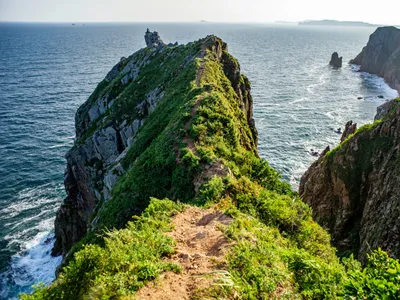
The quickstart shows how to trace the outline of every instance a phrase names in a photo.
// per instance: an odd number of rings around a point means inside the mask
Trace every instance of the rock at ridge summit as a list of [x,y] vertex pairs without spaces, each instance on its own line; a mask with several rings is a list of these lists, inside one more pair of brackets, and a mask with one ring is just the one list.
[[151,32],[147,27],[147,30],[144,37],[145,37],[145,41],[148,48],[160,48],[164,46],[165,44],[162,40],[159,35],[157,31]]
[[339,57],[338,53],[336,52],[334,52],[331,57],[331,61],[328,63],[335,68],[338,68],[342,67],[342,57]]
[[342,142],[348,137],[352,134],[356,132],[357,128],[357,124],[352,122],[353,121],[348,121],[345,126],[345,128],[341,137],[341,139],[340,141]]

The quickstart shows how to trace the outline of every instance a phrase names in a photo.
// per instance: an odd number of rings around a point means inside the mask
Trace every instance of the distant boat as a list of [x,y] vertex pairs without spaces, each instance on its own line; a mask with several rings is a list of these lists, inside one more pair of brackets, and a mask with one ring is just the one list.
[[75,26],[75,23],[72,23],[72,26]]

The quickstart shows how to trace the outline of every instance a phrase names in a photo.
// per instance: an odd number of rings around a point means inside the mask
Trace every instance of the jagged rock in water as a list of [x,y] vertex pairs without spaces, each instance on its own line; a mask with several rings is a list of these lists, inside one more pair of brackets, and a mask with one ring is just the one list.
[[148,48],[161,48],[165,45],[164,43],[157,32],[150,32],[150,30],[148,28],[145,34],[145,41]]
[[[394,257],[400,258],[400,121],[400,99],[385,103],[383,108],[378,108],[378,115],[382,121],[361,128],[351,137],[310,166],[301,179],[299,191],[302,200],[313,208],[313,215],[317,222],[330,231],[334,244],[340,252],[352,251],[361,261],[365,261],[367,253],[380,247]],[[354,124],[348,123],[349,133],[354,130]]]
[[352,122],[353,121],[348,121],[345,126],[345,128],[342,134],[341,139],[340,141],[343,142],[347,137],[356,132],[357,128],[357,124]]
[[329,64],[335,68],[341,68],[342,66],[342,57],[339,57],[338,53],[336,52],[334,52],[331,57],[331,59],[329,63]]
[[[75,117],[76,141],[66,156],[67,162],[65,185],[67,196],[57,214],[55,222],[56,241],[52,254],[67,254],[71,247],[90,231],[95,231],[100,226],[123,226],[133,215],[141,213],[148,203],[151,197],[178,199],[182,201],[192,199],[198,191],[199,186],[216,174],[226,176],[231,171],[218,160],[202,167],[202,172],[186,174],[179,155],[182,142],[170,143],[161,162],[147,163],[154,157],[149,154],[161,138],[170,139],[178,137],[188,144],[194,143],[185,132],[190,130],[189,124],[184,126],[176,121],[195,113],[184,113],[180,111],[189,105],[200,91],[213,91],[213,84],[206,84],[207,79],[202,78],[203,68],[197,64],[206,58],[214,61],[223,74],[224,87],[230,89],[229,96],[235,98],[230,100],[238,107],[235,116],[240,136],[239,144],[257,155],[257,133],[254,123],[252,98],[250,92],[250,84],[246,77],[240,73],[240,65],[227,51],[227,45],[216,36],[209,36],[196,42],[185,45],[172,44],[165,46],[157,33],[152,33],[148,30],[145,37],[147,48],[138,51],[126,58],[122,58],[111,70],[89,98],[78,110]],[[120,186],[128,195],[122,199],[131,202],[122,208],[113,202],[113,193],[116,185],[125,175],[139,169],[141,177],[137,176]],[[118,208],[111,207],[112,212],[107,216],[100,215],[111,202]],[[135,188],[135,185],[146,185],[146,188]]]
[[400,30],[395,27],[380,27],[370,36],[367,45],[363,48],[361,52],[357,57],[349,62],[353,64],[360,65],[360,71],[367,72],[383,77],[388,84],[393,88],[398,90],[400,93]]

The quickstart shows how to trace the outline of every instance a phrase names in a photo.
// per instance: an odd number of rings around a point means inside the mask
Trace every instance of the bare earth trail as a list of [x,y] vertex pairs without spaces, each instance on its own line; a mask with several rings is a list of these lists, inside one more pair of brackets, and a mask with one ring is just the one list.
[[225,251],[230,244],[219,228],[228,225],[233,219],[213,209],[206,210],[195,207],[188,207],[184,212],[175,216],[173,220],[174,230],[168,234],[176,241],[176,245],[177,253],[169,260],[183,267],[181,275],[170,272],[162,274],[159,278],[154,281],[150,282],[136,294],[137,299],[147,300],[148,299],[162,299],[166,300],[189,299],[203,299],[201,291],[205,291],[214,284],[213,279],[216,271],[224,270],[225,263],[224,258]]

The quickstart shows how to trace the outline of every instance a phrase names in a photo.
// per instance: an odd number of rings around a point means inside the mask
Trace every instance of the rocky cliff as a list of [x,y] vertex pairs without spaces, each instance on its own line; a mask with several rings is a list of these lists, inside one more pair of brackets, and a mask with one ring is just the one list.
[[400,125],[400,99],[391,101],[378,108],[377,120],[372,124],[364,126],[356,131],[353,123],[348,122],[345,132],[347,136],[338,147],[318,159],[308,170],[301,179],[299,192],[303,201],[310,205],[313,209],[313,215],[317,222],[330,231],[334,244],[340,252],[351,251],[364,261],[367,253],[380,247],[396,258],[400,257]]
[[380,27],[371,35],[367,44],[356,58],[350,61],[350,63],[360,65],[360,71],[363,71],[383,77],[390,86],[400,92],[400,30],[395,27]]
[[[198,158],[202,170],[186,171],[189,167],[183,161],[197,158],[196,153],[201,152],[194,144],[201,133],[202,126],[193,127],[194,118],[198,108],[201,108],[201,98],[217,90],[221,91],[220,86],[224,85],[238,108],[231,113],[232,120],[223,120],[224,127],[233,120],[238,121],[238,127],[230,133],[233,140],[257,155],[257,134],[252,116],[252,101],[249,82],[240,72],[239,64],[227,51],[227,45],[214,35],[184,46],[175,44],[165,45],[157,33],[147,30],[145,37],[147,47],[136,52],[127,58],[123,57],[111,70],[89,98],[76,112],[76,140],[74,146],[66,155],[67,163],[65,174],[65,185],[67,196],[57,214],[55,222],[56,242],[52,254],[64,254],[89,231],[105,226],[114,227],[123,226],[132,215],[138,214],[146,207],[150,196],[162,198],[167,196],[173,199],[185,201],[193,198],[202,184],[215,173],[225,174],[231,171],[218,159],[214,159],[214,154],[209,152],[211,163],[206,165]],[[207,74],[218,71],[219,67],[223,72],[223,78],[213,79]],[[205,73],[205,67],[210,68],[206,61],[212,61],[216,69]],[[129,170],[130,175],[125,176],[117,188],[117,192],[113,192],[116,183]],[[214,130],[224,130],[223,126]]]

